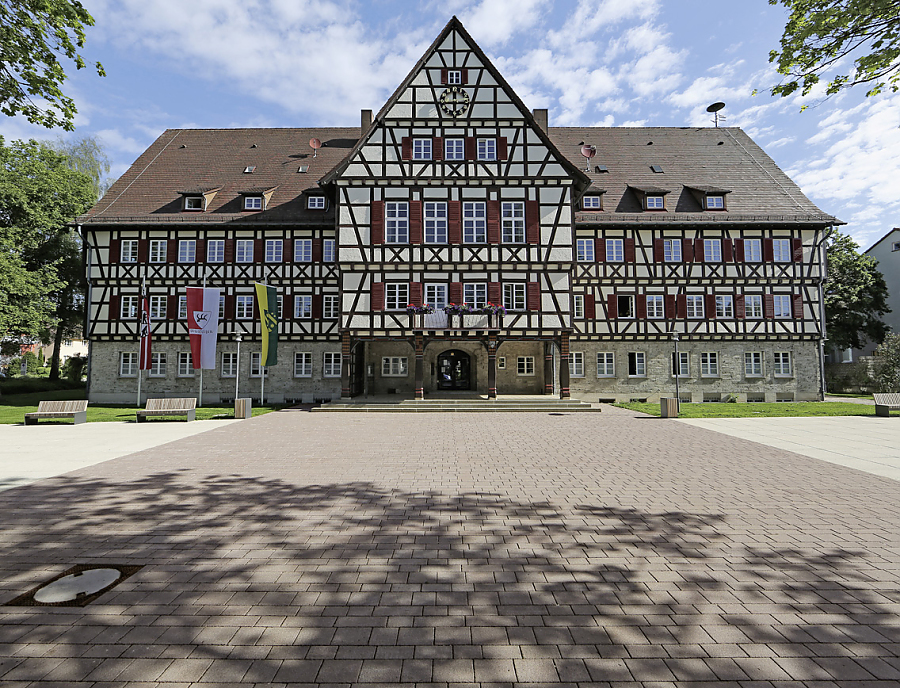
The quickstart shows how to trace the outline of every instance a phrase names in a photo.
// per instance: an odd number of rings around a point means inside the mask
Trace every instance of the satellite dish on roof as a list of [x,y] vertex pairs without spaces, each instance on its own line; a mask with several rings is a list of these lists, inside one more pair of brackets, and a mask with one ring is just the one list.
[[581,155],[586,158],[586,171],[590,172],[590,161],[596,154],[596,147],[591,145],[586,144],[581,146]]
[[714,113],[714,118],[715,126],[718,127],[719,119],[725,120],[725,116],[717,113],[725,107],[725,102],[718,101],[708,106],[706,110],[707,112]]
[[314,158],[318,157],[317,156],[317,151],[322,145],[321,141],[317,138],[312,138],[309,142],[310,147],[314,150]]

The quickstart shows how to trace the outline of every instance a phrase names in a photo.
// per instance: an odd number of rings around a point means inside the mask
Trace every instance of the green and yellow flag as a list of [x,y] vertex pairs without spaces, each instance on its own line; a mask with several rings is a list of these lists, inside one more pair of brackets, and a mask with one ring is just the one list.
[[261,365],[270,366],[277,364],[278,323],[277,314],[277,288],[263,284],[257,283],[255,285],[262,332],[262,342]]

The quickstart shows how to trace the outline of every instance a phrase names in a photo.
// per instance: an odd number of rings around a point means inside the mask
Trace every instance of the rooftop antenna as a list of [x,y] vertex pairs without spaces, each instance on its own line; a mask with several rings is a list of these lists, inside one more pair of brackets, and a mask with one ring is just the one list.
[[715,127],[718,128],[720,119],[724,122],[726,118],[724,115],[719,115],[719,111],[725,107],[725,102],[715,102],[707,107],[706,111],[714,114],[714,119]]
[[314,150],[314,158],[318,157],[317,156],[317,151],[322,145],[321,141],[317,138],[312,138],[309,142],[310,147]]
[[586,166],[585,171],[590,173],[590,161],[596,154],[596,147],[591,145],[584,144],[581,148],[581,153],[586,159]]

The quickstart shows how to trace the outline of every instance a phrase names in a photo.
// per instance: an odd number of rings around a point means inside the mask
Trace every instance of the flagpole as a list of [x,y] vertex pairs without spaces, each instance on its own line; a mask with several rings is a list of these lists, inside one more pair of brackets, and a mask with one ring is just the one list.
[[140,367],[138,369],[137,392],[137,400],[136,407],[139,408],[141,407],[140,399],[141,397],[141,389],[142,371]]
[[[202,399],[203,395],[203,373],[202,362],[201,364],[199,380],[199,391],[198,406],[202,407],[203,405]],[[203,281],[202,283],[204,291],[207,283],[207,270],[208,266],[204,263],[203,270]]]
[[261,395],[260,406],[264,406],[264,386],[266,366],[261,364]]

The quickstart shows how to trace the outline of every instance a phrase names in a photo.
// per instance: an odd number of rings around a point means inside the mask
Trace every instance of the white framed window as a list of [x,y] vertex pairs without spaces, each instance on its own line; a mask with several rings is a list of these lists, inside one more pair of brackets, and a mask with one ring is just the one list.
[[682,239],[663,239],[663,256],[665,262],[682,262]]
[[497,158],[496,138],[479,138],[477,141],[477,160],[482,161],[495,161]]
[[425,284],[425,303],[433,306],[436,310],[444,307],[448,304],[447,295],[447,285],[443,284]]
[[276,298],[276,316],[279,321],[283,319],[283,295],[278,294]]
[[221,377],[230,378],[236,377],[237,371],[237,364],[238,360],[236,352],[222,352],[221,357],[221,371],[220,373]]
[[900,251],[900,242],[893,242],[892,245],[892,252],[899,251]]
[[745,377],[763,377],[763,357],[761,352],[745,352],[744,359]]
[[517,359],[517,375],[522,376],[534,376],[534,356],[519,356]]
[[177,377],[194,377],[194,370],[192,366],[192,356],[190,351],[186,352],[178,352],[178,362]]
[[706,195],[706,210],[723,210],[725,206],[724,197],[723,195]]
[[785,295],[777,294],[773,296],[774,317],[777,319],[790,319],[792,316],[792,299],[791,295]]
[[280,239],[267,239],[265,245],[265,262],[270,263],[278,263],[282,262],[283,256],[283,241]]
[[647,195],[646,198],[645,205],[646,209],[651,210],[661,210],[665,208],[664,200],[664,196],[660,195]]
[[701,352],[701,377],[719,377],[718,352]]
[[761,239],[744,239],[743,245],[744,247],[744,262],[762,262],[762,243]]
[[149,241],[149,263],[162,263],[166,262],[167,256],[167,240],[163,239],[155,239]]
[[457,139],[449,138],[444,140],[444,159],[451,161],[461,161],[465,159],[465,150],[464,139],[458,138]]
[[661,319],[665,317],[664,308],[664,295],[647,295],[646,299],[647,317],[653,319]]
[[702,319],[704,316],[704,299],[703,295],[686,295],[686,317],[693,319]]
[[295,352],[294,357],[294,370],[293,375],[294,377],[307,378],[312,376],[312,352]]
[[646,377],[646,356],[645,352],[628,352],[628,377]]
[[389,283],[385,285],[385,310],[404,310],[409,303],[409,285],[406,283]]
[[634,295],[617,295],[617,317],[625,319],[635,318],[636,314],[635,309],[635,299]]
[[120,246],[120,263],[134,263],[138,262],[138,240],[132,239],[128,239],[126,240],[122,240]]
[[120,297],[120,319],[132,319],[137,317],[139,305],[139,296],[129,295],[124,295]]
[[219,304],[219,322],[223,321],[225,317],[225,295],[220,293]]
[[183,210],[204,210],[204,198],[201,196],[185,196],[184,199]]
[[581,319],[585,317],[584,310],[584,294],[573,294],[573,317],[577,319]]
[[312,239],[296,239],[294,242],[294,262],[312,262]]
[[167,314],[167,296],[163,295],[153,295],[149,297],[149,307],[151,320],[161,320],[166,318]]
[[448,219],[447,202],[424,202],[424,238],[426,243],[447,243]]
[[605,239],[606,257],[606,262],[624,262],[624,239]]
[[734,310],[733,297],[730,295],[715,295],[716,313],[716,318],[734,318]]
[[676,354],[672,352],[672,375],[681,378],[690,378],[689,352],[679,351],[676,359]]
[[263,204],[263,200],[262,196],[244,196],[244,210],[262,210]]
[[853,352],[852,348],[847,348],[849,349],[844,349],[840,350],[841,363],[853,363]]
[[323,295],[323,318],[328,319],[336,319],[340,316],[339,295],[333,294]]
[[523,283],[505,283],[503,286],[503,306],[510,311],[522,311],[526,309],[526,285]]
[[582,208],[586,210],[600,210],[602,205],[601,201],[602,197],[596,194],[591,195],[585,195],[582,199]]
[[597,352],[597,378],[610,378],[615,377],[615,357],[614,352]]
[[462,85],[462,76],[460,70],[448,70],[447,75],[447,85]]
[[207,253],[206,260],[211,263],[219,263],[224,262],[224,254],[225,240],[219,239],[207,240],[206,249]]
[[186,295],[179,295],[178,300],[178,319],[183,320],[187,320],[187,299]]
[[236,307],[236,318],[240,320],[247,320],[253,318],[253,312],[254,296],[250,295],[237,295],[235,299]]
[[774,375],[777,377],[790,377],[792,374],[791,352],[774,352]]
[[413,160],[417,160],[428,161],[432,159],[432,138],[413,138]]
[[151,355],[151,365],[148,376],[157,378],[166,377],[167,373],[167,356],[165,352],[153,352]]
[[321,195],[310,195],[307,200],[307,209],[312,210],[324,210],[326,207],[326,200],[325,196]]
[[570,352],[569,360],[570,372],[570,377],[584,377],[584,356],[583,352]]
[[138,369],[138,352],[120,352],[119,357],[119,377],[136,377]]
[[722,262],[721,239],[703,239],[704,257],[704,262]]
[[486,243],[487,239],[486,228],[486,203],[482,201],[476,201],[474,202],[464,202],[462,210],[463,220],[463,241],[466,243]]
[[401,202],[385,202],[385,239],[386,243],[400,243],[404,244],[409,242],[409,211],[408,202],[405,201]]
[[745,310],[745,317],[749,319],[759,319],[763,318],[763,299],[762,295],[753,295],[749,294],[744,296]]
[[501,370],[505,370],[506,368],[506,358],[504,357],[497,357],[497,368]]
[[323,262],[335,262],[336,258],[336,243],[335,239],[323,239]]
[[774,262],[791,262],[792,258],[792,254],[791,239],[773,239],[773,256]]
[[294,319],[308,319],[312,317],[312,295],[295,295],[294,300]]
[[254,244],[254,240],[250,239],[240,239],[235,241],[235,258],[237,263],[248,263],[253,262]]
[[382,369],[381,371],[382,377],[406,377],[408,374],[408,357],[382,357]]
[[594,262],[594,239],[590,238],[576,240],[576,258],[578,262]]
[[487,283],[464,283],[464,303],[475,308],[482,308],[487,302]]
[[501,205],[502,227],[502,239],[503,243],[525,243],[525,219],[524,202],[518,201],[514,202],[503,202]]
[[179,244],[178,263],[194,263],[196,260],[196,240],[179,240]]
[[261,366],[261,352],[251,352],[250,357],[250,378],[260,378],[264,369],[265,371],[265,377],[269,376],[269,368]]
[[323,377],[328,378],[341,378],[341,352],[325,352],[323,355]]

